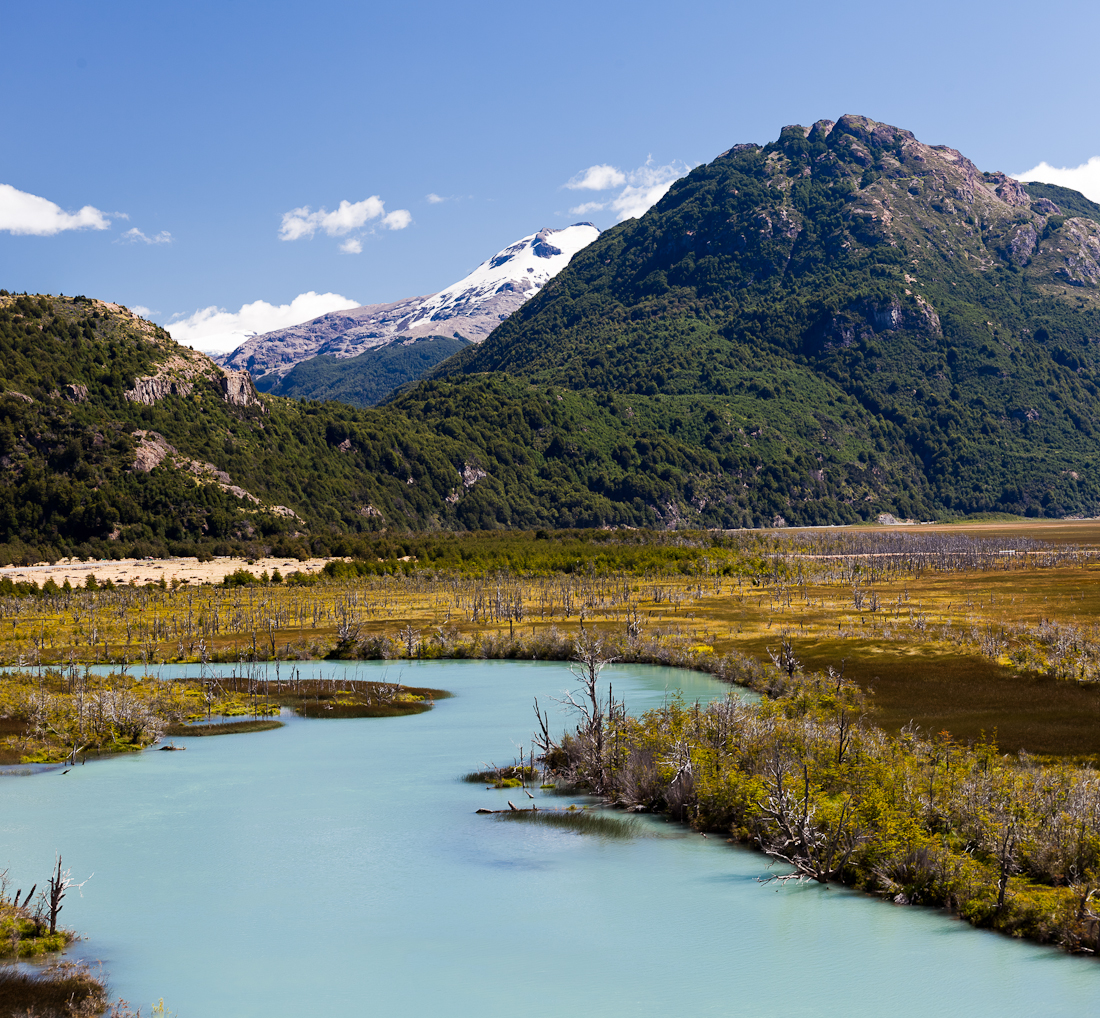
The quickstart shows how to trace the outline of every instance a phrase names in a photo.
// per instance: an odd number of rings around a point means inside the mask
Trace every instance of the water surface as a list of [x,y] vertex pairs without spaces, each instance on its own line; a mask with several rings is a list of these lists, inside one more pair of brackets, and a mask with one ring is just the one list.
[[[449,689],[457,694],[426,714],[386,719],[312,720],[292,718],[277,732],[177,740],[186,753],[147,752],[29,776],[0,778],[0,861],[22,885],[43,878],[57,849],[80,879],[94,871],[81,899],[72,893],[62,917],[89,937],[79,953],[104,962],[115,992],[146,1008],[160,996],[182,1018],[301,1018],[308,1015],[600,1016],[1080,1016],[1100,1007],[1100,965],[970,928],[936,912],[896,907],[836,888],[764,885],[762,856],[648,817],[641,820],[644,838],[605,840],[473,814],[479,806],[502,807],[521,790],[489,790],[456,778],[491,761],[509,764],[533,731],[532,695],[544,702],[577,684],[560,663],[479,662],[302,664],[302,676],[339,673]],[[698,673],[618,665],[606,673],[634,711],[657,705],[677,686],[691,699],[723,696],[727,688]],[[166,667],[165,675],[198,670]]]

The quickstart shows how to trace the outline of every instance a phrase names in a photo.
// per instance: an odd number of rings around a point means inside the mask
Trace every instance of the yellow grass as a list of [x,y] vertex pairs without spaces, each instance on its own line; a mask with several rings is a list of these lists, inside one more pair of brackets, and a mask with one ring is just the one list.
[[[1100,733],[1092,733],[1100,698],[1100,562],[1090,552],[1100,546],[1098,521],[978,524],[943,532],[997,538],[1023,536],[1081,550],[1050,567],[1040,555],[1006,554],[985,570],[939,571],[932,553],[901,566],[859,555],[825,555],[804,549],[796,535],[777,535],[782,554],[715,553],[695,575],[602,575],[582,570],[549,576],[459,575],[422,568],[350,580],[323,579],[314,586],[129,586],[108,590],[79,590],[49,598],[0,598],[0,661],[34,667],[54,663],[129,663],[139,667],[163,662],[317,657],[374,638],[389,656],[419,656],[427,647],[496,634],[531,635],[552,627],[567,634],[583,626],[614,630],[670,631],[696,650],[739,651],[766,661],[785,639],[808,668],[836,667],[875,691],[876,720],[893,729],[909,721],[971,739],[996,727],[1003,747],[1050,754],[1100,754]],[[906,528],[920,541],[941,528]]]

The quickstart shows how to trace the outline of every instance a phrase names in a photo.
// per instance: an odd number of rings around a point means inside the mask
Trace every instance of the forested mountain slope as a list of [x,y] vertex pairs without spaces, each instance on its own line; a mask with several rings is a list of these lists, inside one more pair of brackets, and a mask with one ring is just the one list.
[[785,130],[775,144],[738,146],[679,181],[653,210],[603,234],[480,346],[467,348],[385,406],[367,409],[257,394],[246,372],[227,371],[116,305],[83,298],[0,296],[0,559],[278,549],[280,554],[351,552],[362,531],[552,526],[746,526],[854,522],[888,512],[923,518],[992,510],[1047,516],[1100,513],[1098,363],[1100,332],[1100,208],[1074,192],[980,172],[955,150],[924,145],[904,131],[856,117]]
[[376,405],[407,384],[418,380],[437,364],[467,347],[469,343],[463,339],[440,336],[428,336],[404,341],[395,341],[349,358],[322,355],[298,362],[282,377],[273,372],[255,380],[256,388],[270,394],[300,399],[333,400],[363,407]]
[[995,510],[1042,515],[1100,511],[1098,369],[1100,334],[1100,207],[1069,189],[1020,183],[1000,173],[983,173],[953,148],[924,145],[906,131],[853,115],[785,130],[774,144],[738,146],[679,181],[650,213],[606,232],[485,341],[435,371],[505,372],[545,385],[648,398],[682,410],[667,414],[669,432],[703,444],[747,489],[773,489],[779,501],[754,498],[794,523],[866,515],[862,503],[891,502],[906,515]]
[[653,524],[697,491],[722,483],[715,455],[669,436],[643,406],[624,416],[588,397],[491,376],[424,384],[394,408],[360,410],[343,404],[296,401],[256,393],[246,372],[227,371],[121,307],[84,297],[13,296],[0,292],[0,562],[29,562],[71,554],[100,557],[277,550],[279,554],[352,553],[359,533],[382,530]]

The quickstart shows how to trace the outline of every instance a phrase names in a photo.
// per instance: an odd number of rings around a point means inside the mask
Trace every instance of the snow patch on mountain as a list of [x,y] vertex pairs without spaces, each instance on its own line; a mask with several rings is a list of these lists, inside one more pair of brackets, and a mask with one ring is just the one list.
[[409,330],[428,322],[444,322],[454,317],[474,315],[495,297],[510,293],[529,299],[568,264],[572,257],[596,238],[600,231],[590,223],[579,223],[560,230],[547,229],[523,238],[482,263],[469,275],[427,300],[410,322]]

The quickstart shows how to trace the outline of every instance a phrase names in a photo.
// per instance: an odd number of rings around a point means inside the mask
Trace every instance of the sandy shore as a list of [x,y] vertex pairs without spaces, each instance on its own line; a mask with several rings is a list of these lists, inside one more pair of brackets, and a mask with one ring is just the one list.
[[277,569],[285,577],[296,571],[310,574],[319,572],[330,559],[318,558],[301,561],[291,558],[265,558],[253,560],[251,564],[244,558],[218,557],[208,562],[200,562],[194,557],[164,559],[126,559],[83,562],[63,559],[53,564],[42,563],[30,566],[0,568],[0,578],[7,578],[15,582],[32,581],[41,586],[50,578],[61,587],[67,579],[72,586],[84,586],[89,575],[94,575],[99,583],[109,580],[116,584],[127,584],[133,581],[140,585],[164,579],[168,584],[174,579],[191,584],[220,583],[225,576],[243,568],[258,576],[265,571],[270,575]]

